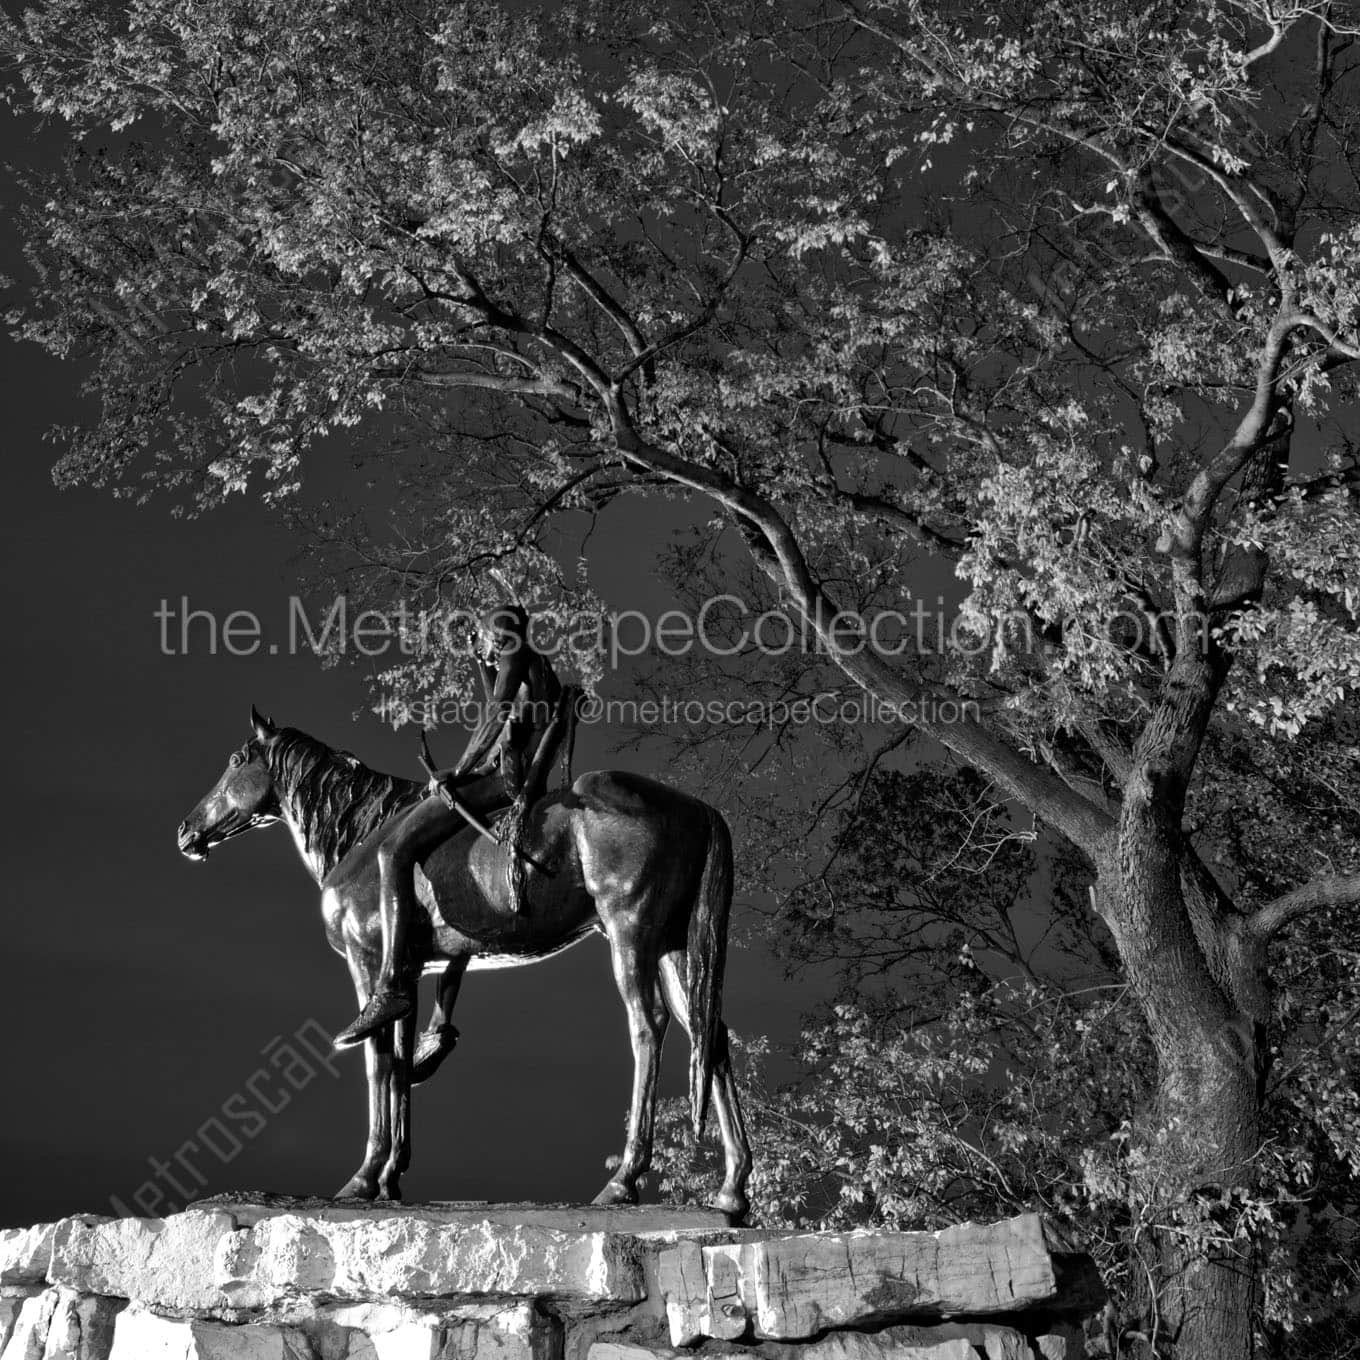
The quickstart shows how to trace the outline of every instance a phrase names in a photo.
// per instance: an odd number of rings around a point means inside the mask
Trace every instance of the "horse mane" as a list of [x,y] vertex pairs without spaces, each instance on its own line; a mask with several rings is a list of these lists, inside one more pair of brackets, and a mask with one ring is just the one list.
[[374,771],[347,753],[338,752],[297,729],[283,728],[263,749],[264,759],[273,777],[283,808],[311,855],[317,859],[324,877],[351,849],[403,807],[409,805],[421,791],[418,782]]

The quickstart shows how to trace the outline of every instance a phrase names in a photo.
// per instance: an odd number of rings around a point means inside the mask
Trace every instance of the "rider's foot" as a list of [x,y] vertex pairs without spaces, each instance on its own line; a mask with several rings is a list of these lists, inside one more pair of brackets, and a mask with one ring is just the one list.
[[333,1047],[338,1050],[355,1046],[386,1025],[406,1017],[414,1009],[415,999],[410,991],[391,987],[380,987],[370,998],[357,1018],[348,1026],[333,1037]]
[[454,1049],[459,1038],[459,1031],[450,1022],[439,1025],[431,1025],[418,1036],[412,1063],[412,1083],[423,1082],[433,1075],[442,1062]]

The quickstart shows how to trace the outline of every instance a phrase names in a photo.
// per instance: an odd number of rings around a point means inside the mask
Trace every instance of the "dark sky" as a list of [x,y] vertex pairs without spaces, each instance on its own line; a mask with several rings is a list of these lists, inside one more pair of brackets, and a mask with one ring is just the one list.
[[[7,441],[0,547],[8,655],[3,669],[8,716],[4,827],[8,887],[0,1014],[7,1063],[0,1137],[0,1226],[18,1225],[78,1211],[111,1212],[111,1197],[164,1211],[187,1196],[245,1187],[330,1194],[358,1167],[366,1128],[360,1055],[337,1058],[334,1074],[299,1041],[339,1029],[355,1011],[347,971],[323,940],[315,890],[281,827],[243,838],[196,865],[177,854],[173,829],[246,735],[249,704],[382,768],[415,775],[413,730],[394,733],[366,712],[367,690],[357,665],[323,671],[311,657],[208,655],[201,633],[188,655],[163,655],[156,611],[163,599],[223,613],[244,608],[283,628],[294,580],[293,547],[279,526],[251,501],[194,521],[173,520],[165,503],[139,508],[94,490],[56,491],[44,431],[72,416],[79,374],[3,336]],[[620,1149],[630,1070],[626,1033],[603,942],[593,939],[557,959],[529,968],[469,976],[456,1013],[464,1041],[434,1083],[417,1091],[407,1199],[587,1199],[605,1182],[604,1157]],[[615,608],[664,603],[650,566],[666,512],[630,501],[612,511],[592,540],[593,581]],[[789,1034],[805,1000],[754,950],[732,953],[725,1011],[735,1029]],[[647,770],[647,757],[610,755],[604,734],[589,732],[578,745],[577,771],[606,763]],[[7,153],[40,161],[54,142],[6,122]],[[684,1041],[673,1034],[667,1046],[665,1091],[683,1090]],[[0,270],[23,277],[7,226]]]

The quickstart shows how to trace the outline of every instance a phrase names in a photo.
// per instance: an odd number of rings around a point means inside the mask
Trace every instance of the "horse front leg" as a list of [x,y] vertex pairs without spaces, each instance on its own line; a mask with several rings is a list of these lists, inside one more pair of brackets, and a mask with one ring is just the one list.
[[378,1179],[378,1198],[400,1202],[400,1177],[409,1168],[411,1149],[411,1072],[415,1033],[415,1016],[411,1014],[392,1025],[393,1044],[387,1090],[390,1143],[388,1154]]
[[[364,1041],[365,1068],[368,1103],[368,1133],[364,1159],[356,1173],[338,1191],[335,1197],[373,1200],[379,1197],[381,1176],[391,1154],[392,1136],[389,1090],[392,1064],[392,1033],[389,1025]],[[366,1004],[372,988],[369,971],[360,960],[352,955],[347,959],[361,1010]]]
[[364,1158],[360,1167],[337,1193],[336,1198],[356,1198],[371,1200],[380,1197],[380,1179],[391,1153],[392,1137],[389,1093],[392,1064],[392,1045],[390,1029],[386,1029],[364,1041],[366,1075],[368,1092],[368,1135]]

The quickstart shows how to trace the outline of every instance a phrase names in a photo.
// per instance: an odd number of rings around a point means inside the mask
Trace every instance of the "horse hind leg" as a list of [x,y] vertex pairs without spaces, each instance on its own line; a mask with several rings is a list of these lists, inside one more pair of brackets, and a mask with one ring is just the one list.
[[[713,1201],[713,1207],[729,1214],[734,1222],[741,1222],[748,1214],[750,1205],[746,1187],[752,1167],[751,1153],[730,1061],[728,1034],[725,1024],[719,1023],[715,1037],[712,1064],[711,1099],[718,1121],[724,1152],[725,1181]],[[687,957],[684,949],[674,949],[661,956],[659,967],[661,984],[666,1004],[689,1036],[691,1045],[695,1042],[689,1013]]]
[[669,1016],[658,990],[655,946],[638,927],[639,918],[646,921],[650,915],[644,910],[627,910],[616,914],[605,908],[600,911],[609,941],[615,981],[625,1008],[634,1063],[634,1072],[625,1148],[611,1177],[593,1202],[597,1204],[637,1203],[637,1183],[651,1163],[660,1051]]

